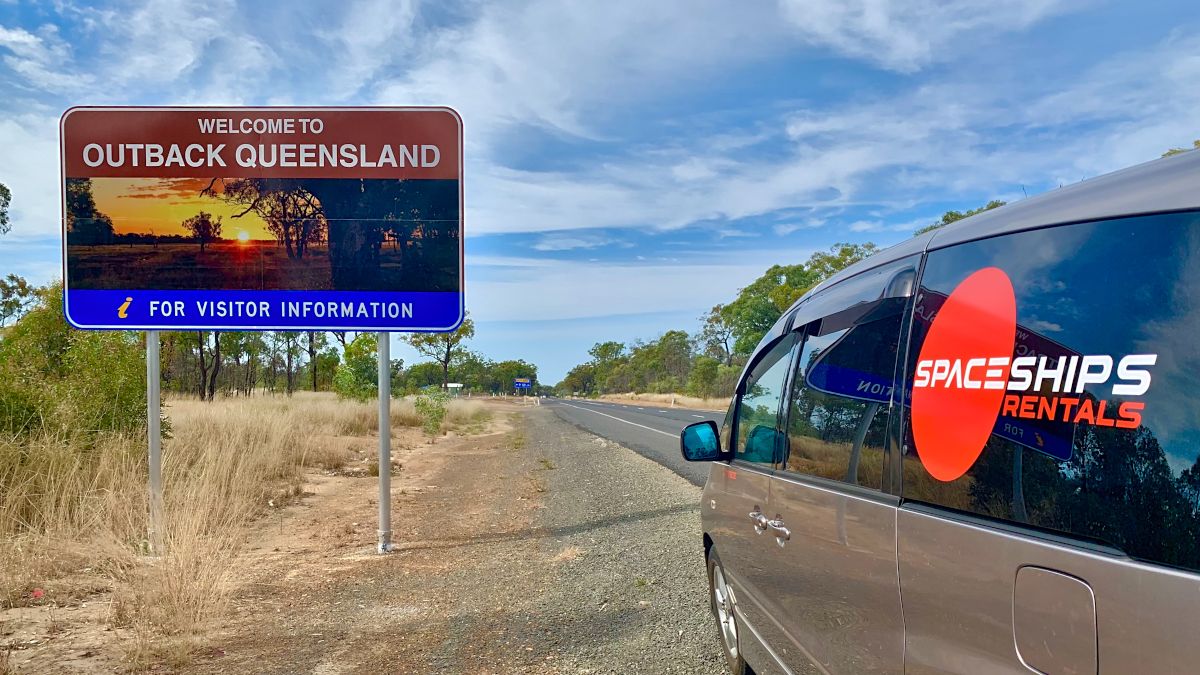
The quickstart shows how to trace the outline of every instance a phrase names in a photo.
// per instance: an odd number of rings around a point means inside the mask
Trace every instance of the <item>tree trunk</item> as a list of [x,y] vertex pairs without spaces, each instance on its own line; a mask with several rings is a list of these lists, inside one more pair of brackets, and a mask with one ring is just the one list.
[[215,393],[217,385],[218,376],[221,364],[221,357],[219,336],[219,332],[213,331],[214,342],[213,355],[211,372],[208,387],[208,401],[213,401],[215,397]]
[[441,359],[442,363],[443,376],[442,387],[443,390],[448,390],[448,369],[452,353],[452,347],[449,343],[448,336],[447,337],[446,351],[443,358]]
[[198,361],[200,373],[198,392],[199,397],[201,401],[205,401],[205,390],[207,381],[208,365],[205,360],[205,349],[206,337],[204,331],[198,331]]
[[290,336],[285,343],[286,359],[286,395],[291,396],[294,390],[293,359],[293,352],[294,344]]
[[308,349],[310,366],[312,374],[311,380],[312,392],[318,391],[317,353],[316,354],[315,331],[308,331]]

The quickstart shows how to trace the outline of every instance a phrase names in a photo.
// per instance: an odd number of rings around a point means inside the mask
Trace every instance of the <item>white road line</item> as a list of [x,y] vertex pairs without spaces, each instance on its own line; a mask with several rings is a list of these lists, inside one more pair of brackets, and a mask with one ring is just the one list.
[[693,417],[698,418],[703,418],[704,416],[696,414],[692,414]]
[[587,411],[619,421],[634,426],[672,437],[673,438],[678,438],[677,434],[667,432],[619,418],[596,410],[575,405],[564,403],[567,406]]

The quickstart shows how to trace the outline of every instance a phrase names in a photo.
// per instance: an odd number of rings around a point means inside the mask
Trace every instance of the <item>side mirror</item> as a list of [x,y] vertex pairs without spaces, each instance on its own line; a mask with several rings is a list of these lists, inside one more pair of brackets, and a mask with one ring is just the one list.
[[709,420],[688,425],[681,431],[681,452],[686,461],[712,461],[720,458],[721,452],[718,429],[715,422]]

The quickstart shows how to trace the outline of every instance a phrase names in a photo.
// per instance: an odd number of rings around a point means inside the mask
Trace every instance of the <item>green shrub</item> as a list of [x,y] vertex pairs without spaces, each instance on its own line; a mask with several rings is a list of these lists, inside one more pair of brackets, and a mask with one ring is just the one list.
[[422,427],[426,434],[432,438],[440,434],[442,424],[446,416],[449,397],[444,390],[429,390],[417,396],[414,402],[416,409],[422,420]]
[[686,392],[692,396],[702,398],[713,397],[721,363],[717,359],[704,355],[696,356],[688,380]]
[[377,347],[377,339],[373,333],[360,333],[345,349],[343,360],[338,366],[333,379],[333,389],[340,397],[363,401],[375,398],[378,392]]
[[107,431],[144,433],[146,412],[144,346],[139,333],[123,331],[80,331],[70,328],[63,317],[61,285],[39,289],[35,306],[6,332],[0,344],[0,434],[17,438],[38,431],[70,437],[88,436]]

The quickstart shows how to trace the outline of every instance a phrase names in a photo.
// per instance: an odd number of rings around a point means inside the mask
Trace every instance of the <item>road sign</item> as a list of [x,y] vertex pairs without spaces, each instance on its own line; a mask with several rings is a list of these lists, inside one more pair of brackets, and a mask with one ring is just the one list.
[[405,331],[449,331],[463,319],[462,128],[460,117],[449,108],[72,108],[60,122],[63,175],[64,311],[70,324],[83,329],[235,329]]
[[514,378],[514,388],[519,389],[531,389],[532,387],[531,378]]

